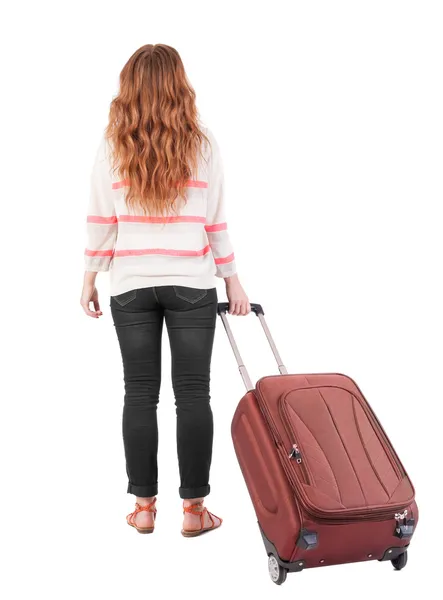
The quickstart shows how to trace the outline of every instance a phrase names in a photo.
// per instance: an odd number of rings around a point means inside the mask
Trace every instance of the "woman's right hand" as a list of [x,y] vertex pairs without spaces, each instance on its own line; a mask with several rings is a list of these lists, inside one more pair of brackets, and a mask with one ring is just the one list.
[[225,277],[226,291],[229,302],[229,313],[232,315],[247,315],[251,311],[250,302],[239,280],[237,274],[226,278]]
[[[85,274],[83,288],[80,302],[85,314],[93,318],[99,318],[103,314],[100,308],[98,297],[98,292],[95,286],[96,273],[87,271]],[[93,303],[94,310],[90,310],[90,303]]]

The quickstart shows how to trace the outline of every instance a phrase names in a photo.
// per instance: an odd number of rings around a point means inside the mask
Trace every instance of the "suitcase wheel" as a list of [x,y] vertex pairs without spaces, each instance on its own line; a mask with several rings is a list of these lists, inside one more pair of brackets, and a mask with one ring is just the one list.
[[271,579],[275,584],[280,585],[285,582],[287,575],[287,569],[280,566],[274,554],[270,554],[268,558],[268,568],[269,574]]
[[406,566],[407,562],[407,549],[405,552],[401,554],[396,558],[390,561],[396,570],[400,570],[404,568]]

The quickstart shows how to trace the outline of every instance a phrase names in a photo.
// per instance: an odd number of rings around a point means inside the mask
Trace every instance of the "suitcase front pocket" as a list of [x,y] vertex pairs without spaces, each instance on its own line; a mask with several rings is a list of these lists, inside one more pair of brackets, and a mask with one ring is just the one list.
[[390,446],[385,440],[374,416],[361,400],[347,390],[332,386],[312,387],[289,390],[279,401],[280,414],[289,442],[287,449],[290,458],[291,470],[294,475],[294,484],[300,494],[318,510],[327,512],[350,513],[391,512],[393,508],[410,502],[414,492],[407,477],[403,475],[400,464]]

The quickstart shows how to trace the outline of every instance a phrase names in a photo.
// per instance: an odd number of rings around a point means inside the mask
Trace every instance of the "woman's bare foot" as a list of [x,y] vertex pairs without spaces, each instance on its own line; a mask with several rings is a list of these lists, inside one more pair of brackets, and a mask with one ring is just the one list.
[[[133,521],[136,526],[142,528],[149,528],[154,527],[154,512],[148,511],[140,511],[134,516]],[[150,504],[154,501],[155,497],[151,497],[147,498],[136,497],[136,502],[141,506],[146,506]]]
[[[213,529],[218,528],[221,524],[223,520],[211,513],[203,506],[204,498],[196,498],[194,499],[185,499],[183,502],[183,507],[187,508],[195,505],[192,513],[184,511],[183,532],[197,532],[203,529]],[[202,521],[202,515],[203,517],[203,524]]]

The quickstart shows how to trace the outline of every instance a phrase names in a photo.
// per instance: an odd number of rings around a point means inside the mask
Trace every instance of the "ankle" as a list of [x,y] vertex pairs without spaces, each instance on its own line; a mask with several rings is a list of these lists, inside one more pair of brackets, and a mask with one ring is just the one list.
[[155,496],[153,497],[146,497],[144,498],[140,497],[136,497],[136,502],[141,506],[146,506],[153,502],[155,498]]
[[191,505],[204,502],[204,498],[193,498],[191,499],[184,499],[183,501],[183,505],[186,506],[191,506]]

